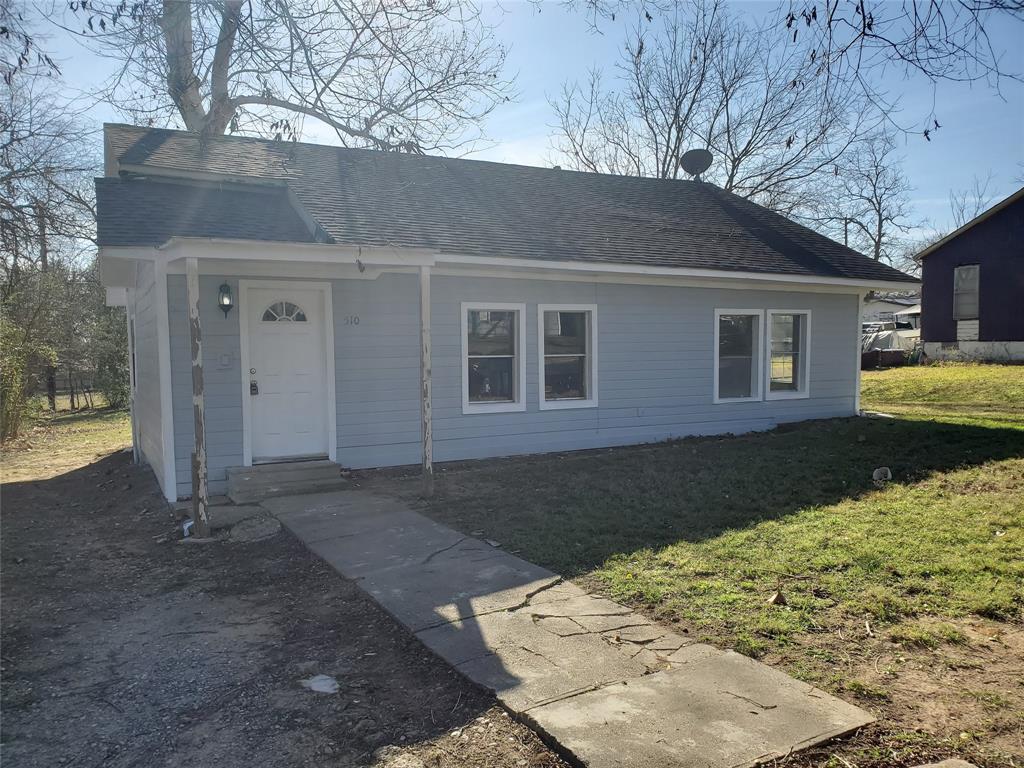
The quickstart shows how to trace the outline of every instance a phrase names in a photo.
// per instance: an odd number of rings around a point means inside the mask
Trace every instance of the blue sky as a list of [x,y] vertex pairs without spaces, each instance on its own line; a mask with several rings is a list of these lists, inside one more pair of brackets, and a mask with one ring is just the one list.
[[[934,108],[942,128],[929,143],[917,134],[901,138],[906,173],[912,186],[913,219],[939,229],[950,229],[949,191],[970,188],[975,177],[993,176],[989,188],[993,203],[1024,185],[1019,179],[1024,173],[1024,83],[1003,80],[1001,96],[987,84],[932,83],[920,76],[905,79],[902,73],[890,72],[883,86],[900,105],[899,121],[904,124],[918,124]],[[499,107],[484,126],[490,142],[471,157],[524,164],[551,165],[550,137],[555,120],[547,98],[558,93],[563,81],[584,78],[591,67],[611,68],[617,58],[626,29],[634,23],[633,15],[600,23],[601,32],[595,32],[580,13],[568,11],[557,1],[539,5],[521,0],[485,3],[484,16],[496,25],[498,38],[509,47],[508,74],[516,76],[517,101]],[[111,63],[87,52],[66,35],[55,29],[48,31],[70,87],[86,90],[97,85],[110,70]],[[990,34],[1007,70],[1024,72],[1024,25],[990,26]],[[732,4],[737,14],[762,16],[776,8],[772,0]],[[98,104],[89,112],[96,121],[119,119],[110,104]],[[306,122],[305,140],[329,140],[329,134]]]

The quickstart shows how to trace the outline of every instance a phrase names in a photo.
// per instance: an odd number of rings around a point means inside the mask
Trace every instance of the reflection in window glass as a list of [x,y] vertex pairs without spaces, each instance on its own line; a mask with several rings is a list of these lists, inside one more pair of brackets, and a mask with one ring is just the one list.
[[545,311],[543,316],[544,334],[544,400],[587,399],[589,386],[589,311]]
[[514,311],[469,310],[467,318],[468,382],[469,402],[516,402],[515,380],[517,345],[516,330],[518,312]]
[[801,368],[801,351],[803,335],[804,316],[791,314],[771,314],[770,365],[770,392],[800,391],[803,383],[799,380]]
[[751,398],[756,390],[756,337],[758,330],[757,316],[738,314],[724,314],[719,317],[718,371],[719,399]]

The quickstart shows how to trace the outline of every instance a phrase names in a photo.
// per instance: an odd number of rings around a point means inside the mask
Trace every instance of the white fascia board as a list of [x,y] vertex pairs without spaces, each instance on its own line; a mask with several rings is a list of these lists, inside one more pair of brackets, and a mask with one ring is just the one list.
[[433,266],[438,252],[430,249],[381,246],[352,246],[316,243],[279,242],[206,238],[173,237],[159,249],[164,260],[169,262],[188,257],[203,259],[329,263],[342,263],[381,266]]
[[867,289],[906,290],[921,286],[919,282],[874,281],[859,279],[749,272],[688,268],[679,268],[621,264],[608,262],[553,261],[549,260],[468,256],[441,252],[436,259],[437,265],[457,265],[490,268],[518,269],[530,272],[544,271],[666,278],[680,278],[771,283],[793,286],[829,286],[846,288],[851,292]]
[[109,288],[124,288],[135,287],[136,279],[136,263],[141,258],[153,259],[153,249],[133,250],[124,254],[120,249],[100,248],[98,254],[100,285]]

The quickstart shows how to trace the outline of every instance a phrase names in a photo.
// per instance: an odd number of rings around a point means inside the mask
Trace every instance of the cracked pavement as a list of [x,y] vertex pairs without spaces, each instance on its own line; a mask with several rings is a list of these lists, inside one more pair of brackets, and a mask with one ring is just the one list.
[[553,573],[409,510],[403,503],[354,490],[266,500],[262,503],[287,529],[344,576],[353,580],[433,651],[468,678],[494,692],[503,705],[586,766],[705,767],[753,765],[855,730],[873,720],[866,712],[745,656],[701,644],[654,624],[625,606],[589,593]]

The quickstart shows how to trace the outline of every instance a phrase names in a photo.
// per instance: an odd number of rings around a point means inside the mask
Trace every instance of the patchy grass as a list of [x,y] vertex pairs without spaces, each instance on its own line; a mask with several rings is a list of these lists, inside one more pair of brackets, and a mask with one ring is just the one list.
[[968,642],[966,634],[951,624],[945,623],[938,623],[931,627],[910,622],[906,622],[895,627],[889,632],[889,639],[899,644],[913,647],[935,649],[943,643],[962,645]]
[[[0,473],[3,482],[44,479],[56,476],[81,465],[83,456],[99,459],[112,451],[128,447],[131,443],[131,427],[128,411],[105,408],[86,409],[73,412],[66,410],[67,405],[65,397],[53,415],[38,403],[20,438],[3,446]],[[102,400],[94,394],[94,402]]]
[[1002,426],[1024,428],[1024,366],[1008,365],[1003,366],[953,362],[917,367],[906,367],[884,371],[864,372],[862,380],[862,407],[907,417],[995,427]]
[[[446,467],[428,513],[466,532],[480,531],[526,558],[561,572],[703,639],[782,666],[806,680],[854,698],[881,715],[884,728],[864,749],[899,764],[891,755],[937,756],[951,743],[948,754],[967,754],[983,765],[987,748],[1008,751],[1024,733],[1024,691],[1005,681],[992,690],[1012,703],[997,719],[968,690],[991,690],[971,680],[980,676],[979,656],[987,669],[1019,670],[1019,627],[1024,617],[1024,531],[1021,524],[1024,489],[1024,367],[945,365],[867,373],[864,377],[863,407],[900,415],[895,419],[843,419],[795,425],[760,434],[683,440],[652,446],[457,464]],[[938,734],[928,752],[916,738],[904,749],[901,734],[921,724]],[[889,466],[894,479],[880,488],[871,480],[874,468]],[[933,686],[942,708],[922,699],[920,691]],[[767,598],[778,589],[786,604],[770,605]],[[949,734],[979,733],[965,742]]]

